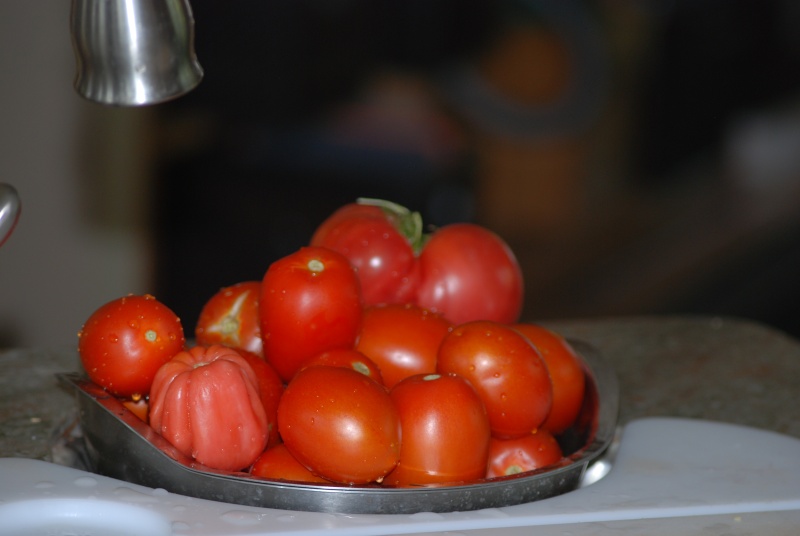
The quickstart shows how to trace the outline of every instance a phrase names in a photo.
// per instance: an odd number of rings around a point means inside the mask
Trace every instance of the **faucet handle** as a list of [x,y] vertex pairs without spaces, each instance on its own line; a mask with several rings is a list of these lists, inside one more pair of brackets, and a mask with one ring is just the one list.
[[189,0],[72,0],[71,17],[72,42],[77,64],[75,90],[86,99],[104,104],[124,106],[135,106],[160,103],[181,96],[196,87],[204,75],[194,50],[194,21]]

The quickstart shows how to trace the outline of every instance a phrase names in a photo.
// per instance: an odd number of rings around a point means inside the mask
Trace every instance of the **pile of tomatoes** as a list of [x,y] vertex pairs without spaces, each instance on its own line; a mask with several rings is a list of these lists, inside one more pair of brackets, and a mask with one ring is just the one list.
[[256,477],[337,485],[418,486],[452,484],[532,470],[559,462],[563,456],[557,437],[573,425],[582,407],[586,377],[579,357],[560,335],[537,325],[519,322],[523,292],[521,271],[513,254],[503,240],[478,224],[453,224],[424,235],[419,215],[385,201],[365,200],[343,206],[320,225],[307,246],[271,264],[260,281],[244,281],[221,289],[209,298],[198,319],[191,345],[175,312],[152,296],[127,295],[99,307],[86,321],[79,334],[79,354],[88,377],[119,399],[180,451],[208,468],[249,472]]

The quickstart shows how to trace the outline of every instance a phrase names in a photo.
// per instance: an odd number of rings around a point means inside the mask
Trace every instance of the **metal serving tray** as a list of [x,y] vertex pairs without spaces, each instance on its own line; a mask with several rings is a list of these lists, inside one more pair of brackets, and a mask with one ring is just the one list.
[[618,385],[615,373],[592,347],[578,341],[569,341],[583,359],[588,382],[584,405],[575,426],[559,437],[566,458],[553,466],[512,476],[433,487],[405,488],[401,487],[317,485],[262,479],[243,473],[226,472],[204,467],[182,454],[103,389],[79,374],[58,374],[60,381],[75,392],[80,412],[79,418],[92,471],[107,476],[188,496],[234,504],[290,510],[356,514],[399,514],[464,511],[507,506],[535,501],[569,492],[577,488],[587,468],[603,454],[614,437],[618,414]]

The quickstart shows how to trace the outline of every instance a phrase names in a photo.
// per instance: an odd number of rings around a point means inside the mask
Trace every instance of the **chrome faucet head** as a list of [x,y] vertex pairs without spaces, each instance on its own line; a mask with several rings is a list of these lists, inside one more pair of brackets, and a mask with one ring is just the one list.
[[195,88],[204,75],[194,50],[194,20],[188,0],[72,0],[71,17],[72,42],[77,64],[77,71],[74,85],[77,92],[86,99],[104,104],[124,106],[136,106],[161,103],[180,96]]

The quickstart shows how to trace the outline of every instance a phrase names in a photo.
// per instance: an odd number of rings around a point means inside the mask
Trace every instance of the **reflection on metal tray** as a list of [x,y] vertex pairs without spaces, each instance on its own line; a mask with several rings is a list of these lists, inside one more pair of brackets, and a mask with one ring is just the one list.
[[80,420],[92,465],[91,470],[103,475],[188,496],[242,505],[304,511],[347,513],[398,514],[463,511],[507,506],[535,501],[572,491],[578,487],[587,468],[602,455],[614,438],[618,409],[618,388],[616,375],[594,349],[578,341],[570,341],[583,358],[588,382],[584,405],[575,427],[560,437],[565,456],[562,462],[550,467],[517,475],[437,487],[399,488],[372,486],[357,487],[305,484],[262,479],[243,473],[224,472],[201,466],[179,452],[103,389],[78,374],[60,374],[62,383],[75,391],[80,411]]

